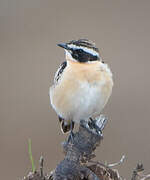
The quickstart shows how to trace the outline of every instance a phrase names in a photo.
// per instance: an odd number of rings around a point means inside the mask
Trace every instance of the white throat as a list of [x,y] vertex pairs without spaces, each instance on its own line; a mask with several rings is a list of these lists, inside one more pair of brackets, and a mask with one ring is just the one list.
[[76,61],[78,61],[74,59],[71,54],[68,50],[65,50],[66,56],[66,60]]

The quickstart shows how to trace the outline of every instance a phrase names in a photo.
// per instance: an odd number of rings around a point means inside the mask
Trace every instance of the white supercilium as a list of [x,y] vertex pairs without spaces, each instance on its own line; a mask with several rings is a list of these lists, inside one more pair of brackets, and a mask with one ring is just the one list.
[[99,58],[99,53],[97,52],[93,49],[87,48],[87,47],[72,45],[74,44],[69,44],[68,47],[74,49],[74,50],[77,49],[81,49],[86,52],[94,56],[98,56]]

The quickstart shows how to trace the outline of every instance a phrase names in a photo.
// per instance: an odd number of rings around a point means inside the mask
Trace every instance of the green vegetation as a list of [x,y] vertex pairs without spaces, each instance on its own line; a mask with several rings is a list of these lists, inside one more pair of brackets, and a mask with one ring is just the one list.
[[32,152],[31,148],[32,150],[31,145],[31,139],[29,139],[28,142],[28,150],[30,159],[32,166],[32,172],[35,172],[36,167],[35,166],[32,154]]

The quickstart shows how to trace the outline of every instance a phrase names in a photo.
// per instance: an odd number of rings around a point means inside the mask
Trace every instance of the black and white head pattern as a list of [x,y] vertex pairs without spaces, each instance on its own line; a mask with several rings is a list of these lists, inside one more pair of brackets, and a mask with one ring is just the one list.
[[97,61],[100,60],[100,57],[98,48],[96,48],[94,43],[86,39],[81,39],[77,40],[73,40],[68,43],[66,43],[66,44],[68,48],[67,50],[66,48],[66,56],[67,56],[73,59],[74,60],[75,60],[82,63],[87,62]]

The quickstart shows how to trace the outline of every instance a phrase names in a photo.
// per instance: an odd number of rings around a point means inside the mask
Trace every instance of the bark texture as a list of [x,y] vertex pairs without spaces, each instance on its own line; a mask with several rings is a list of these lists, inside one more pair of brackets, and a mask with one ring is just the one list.
[[[91,159],[95,157],[94,151],[100,144],[101,140],[103,139],[103,135],[102,132],[104,128],[107,123],[107,120],[105,116],[101,115],[101,116],[97,118],[93,121],[89,123],[89,122],[82,120],[80,124],[79,130],[73,136],[73,138],[68,137],[68,139],[63,143],[63,147],[65,156],[63,161],[62,161],[56,166],[55,170],[51,171],[50,174],[45,174],[43,171],[43,158],[40,158],[40,170],[33,173],[29,173],[27,177],[24,177],[24,180],[121,180],[124,178],[121,178],[117,170],[111,168],[123,162],[124,157],[118,162],[113,164],[107,165],[105,165],[99,162],[95,162]],[[138,180],[139,176],[139,172],[143,171],[144,169],[142,165],[137,165],[137,167],[133,172],[131,180]],[[142,180],[146,180],[143,177],[146,177],[142,175]]]

